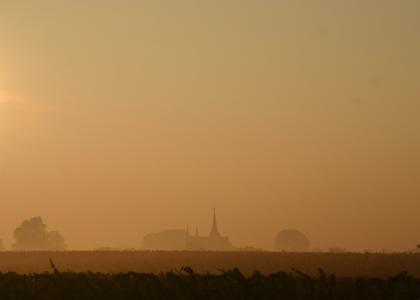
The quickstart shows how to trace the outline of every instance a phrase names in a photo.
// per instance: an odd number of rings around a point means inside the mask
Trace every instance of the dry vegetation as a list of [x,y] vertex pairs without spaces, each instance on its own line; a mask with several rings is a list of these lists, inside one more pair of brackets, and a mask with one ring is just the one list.
[[246,252],[198,252],[122,251],[117,252],[105,251],[90,252],[0,252],[0,272],[38,273],[52,270],[49,261],[50,256],[60,270],[65,271],[84,272],[88,271],[109,273],[130,272],[148,272],[157,273],[178,270],[184,266],[188,266],[197,272],[202,273],[209,272],[219,274],[221,270],[226,270],[238,268],[245,274],[250,275],[253,271],[257,270],[264,274],[274,273],[281,271],[289,272],[293,269],[297,269],[305,273],[315,275],[319,267],[339,277],[388,277],[404,271],[413,276],[420,278],[420,254],[368,254],[346,253],[335,254],[331,253],[304,253]]
[[189,300],[214,300],[234,299],[247,300],[261,299],[314,300],[415,300],[420,298],[420,280],[414,278],[403,272],[388,278],[338,278],[332,274],[327,274],[320,268],[318,276],[311,276],[296,270],[292,272],[279,272],[267,275],[256,272],[249,276],[245,276],[237,269],[221,272],[217,275],[209,274],[197,274],[190,268],[186,267],[177,272],[168,272],[157,275],[149,273],[134,273],[136,272],[109,274],[88,272],[82,273],[60,272],[51,260],[52,273],[21,275],[14,273],[0,273],[0,299],[9,300],[26,300],[30,299],[39,300],[73,300],[94,299],[107,300],[124,299]]
[[263,299],[314,300],[369,300],[384,299],[413,300],[420,299],[420,254],[339,254],[247,252],[142,252],[134,251],[118,252],[100,251],[98,252],[4,252],[0,254],[0,299],[10,300],[45,299],[77,300],[108,299],[175,299],[239,299],[244,300]]

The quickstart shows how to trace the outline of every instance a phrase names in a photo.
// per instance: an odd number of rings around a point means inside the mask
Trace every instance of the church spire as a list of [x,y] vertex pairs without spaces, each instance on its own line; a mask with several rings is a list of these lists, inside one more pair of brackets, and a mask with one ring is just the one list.
[[214,208],[213,221],[212,228],[210,234],[211,237],[220,237],[220,233],[219,233],[217,224],[216,213],[215,209]]

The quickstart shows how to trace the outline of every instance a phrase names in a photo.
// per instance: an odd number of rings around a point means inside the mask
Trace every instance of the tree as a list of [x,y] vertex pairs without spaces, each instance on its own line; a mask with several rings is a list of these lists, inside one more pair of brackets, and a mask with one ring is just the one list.
[[310,246],[310,243],[308,239],[304,234],[297,230],[293,229],[285,229],[287,230],[280,231],[275,238],[274,245],[276,250],[280,251],[295,252],[302,252],[307,251]]
[[13,247],[14,250],[33,251],[44,251],[42,250],[59,251],[66,250],[67,246],[63,237],[59,232],[55,231],[47,231],[46,226],[43,222],[41,217],[34,217],[27,220],[23,221],[21,225],[14,230],[14,236],[16,241]]

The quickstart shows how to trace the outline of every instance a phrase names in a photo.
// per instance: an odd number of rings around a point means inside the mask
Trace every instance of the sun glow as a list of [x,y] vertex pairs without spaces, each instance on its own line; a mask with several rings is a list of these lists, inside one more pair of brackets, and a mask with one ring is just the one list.
[[6,100],[6,98],[4,92],[0,91],[0,103],[4,103]]
[[0,104],[3,104],[8,103],[12,101],[12,97],[7,93],[4,91],[0,90]]

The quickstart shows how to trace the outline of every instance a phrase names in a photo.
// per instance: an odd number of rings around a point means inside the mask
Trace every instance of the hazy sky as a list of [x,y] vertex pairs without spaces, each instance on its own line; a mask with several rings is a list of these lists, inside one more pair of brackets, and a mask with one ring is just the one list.
[[314,247],[324,248],[338,246],[350,249],[409,249],[419,242],[420,172],[420,1],[416,0],[219,0],[210,1],[110,0],[0,0],[0,236],[8,246],[12,243],[12,230],[25,218],[40,214],[49,226],[62,232],[71,248],[82,249],[111,245],[139,247],[143,234],[170,228],[199,227],[201,234],[209,231],[213,206],[217,208],[222,233],[229,235],[234,245],[270,248],[276,232],[285,228],[297,228],[306,233]]

